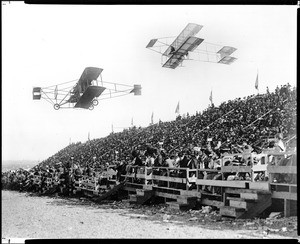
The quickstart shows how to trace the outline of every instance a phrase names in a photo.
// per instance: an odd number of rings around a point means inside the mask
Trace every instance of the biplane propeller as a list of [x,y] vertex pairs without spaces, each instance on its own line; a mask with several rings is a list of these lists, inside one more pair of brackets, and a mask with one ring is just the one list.
[[190,60],[208,62],[227,64],[230,64],[236,60],[237,58],[230,56],[233,52],[237,50],[236,48],[228,46],[223,46],[206,42],[201,38],[195,37],[196,34],[201,30],[203,26],[193,23],[189,23],[176,38],[172,37],[167,37],[152,39],[150,41],[147,45],[146,48],[159,53],[162,54],[161,59],[162,67],[174,69],[181,65],[184,60]]
[[[87,67],[83,72],[78,82],[74,85],[75,80],[51,86],[42,88],[43,87],[33,87],[33,100],[39,100],[42,98],[52,104],[55,110],[62,108],[77,108],[88,109],[92,110],[99,103],[98,100],[108,99],[123,96],[132,93],[135,95],[141,95],[141,85],[136,85],[132,86],[110,82],[103,81],[101,74],[103,69],[95,67]],[[99,75],[101,79],[98,80]]]

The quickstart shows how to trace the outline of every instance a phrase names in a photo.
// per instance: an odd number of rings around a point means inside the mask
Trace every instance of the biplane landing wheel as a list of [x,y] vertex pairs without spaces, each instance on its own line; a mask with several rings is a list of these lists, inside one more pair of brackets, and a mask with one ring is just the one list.
[[96,106],[99,104],[98,100],[94,99],[93,101],[93,105]]
[[89,108],[89,110],[93,110],[94,109],[94,105],[92,103]]
[[60,106],[59,104],[54,104],[54,109],[57,110],[61,107]]

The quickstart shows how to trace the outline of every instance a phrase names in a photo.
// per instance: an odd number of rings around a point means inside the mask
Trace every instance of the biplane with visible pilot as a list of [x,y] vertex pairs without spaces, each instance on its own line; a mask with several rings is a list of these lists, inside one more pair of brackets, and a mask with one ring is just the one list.
[[[76,84],[70,86],[70,83],[74,83],[74,81],[71,81],[43,88],[39,87],[33,87],[33,100],[39,100],[42,98],[52,104],[56,110],[63,108],[77,108],[88,109],[92,110],[99,103],[98,100],[108,99],[125,95],[132,93],[135,95],[141,95],[141,85],[137,85],[131,86],[127,85],[103,81],[102,80],[101,72],[102,74],[103,69],[95,67],[87,67],[83,72],[80,78]],[[100,75],[100,81],[97,79]]]
[[161,59],[162,67],[174,69],[181,65],[184,60],[190,60],[208,62],[219,63],[228,65],[235,61],[237,58],[229,56],[238,49],[228,46],[223,46],[206,42],[201,38],[195,36],[202,28],[203,26],[193,23],[189,23],[176,38],[172,37],[167,37],[152,39],[150,41],[147,45],[146,48],[159,53],[162,54]]

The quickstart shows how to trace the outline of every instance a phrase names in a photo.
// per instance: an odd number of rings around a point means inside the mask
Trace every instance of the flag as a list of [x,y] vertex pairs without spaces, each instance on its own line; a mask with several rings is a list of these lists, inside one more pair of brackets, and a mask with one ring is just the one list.
[[255,89],[259,90],[258,89],[258,72],[257,75],[255,85]]
[[175,112],[176,113],[180,114],[179,113],[179,102],[178,102]]
[[153,113],[152,111],[151,120],[151,124],[153,124]]
[[131,126],[133,126],[133,117],[131,121]]
[[88,132],[88,139],[90,142],[90,132]]
[[209,98],[209,99],[212,104],[212,90]]

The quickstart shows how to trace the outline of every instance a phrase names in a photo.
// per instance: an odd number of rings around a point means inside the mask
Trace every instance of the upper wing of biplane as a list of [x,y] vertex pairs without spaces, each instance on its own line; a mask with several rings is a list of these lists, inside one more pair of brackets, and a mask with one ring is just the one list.
[[[172,37],[168,37],[153,39],[147,44],[146,48],[159,53],[162,54],[162,65],[163,67],[175,69],[177,67],[185,60],[190,60],[212,62],[226,64],[230,64],[236,60],[236,58],[229,56],[237,49],[232,47],[226,46],[219,47],[219,45],[204,42],[204,39],[196,37],[195,36],[202,28],[203,26],[191,23],[189,23],[179,35],[169,44]],[[190,57],[190,55],[194,53],[198,55]],[[214,46],[214,50],[210,50],[211,46]]]
[[[74,81],[67,82],[52,86],[42,88],[40,87],[33,87],[33,100],[39,100],[42,98],[52,104],[56,110],[60,108],[78,108],[91,109],[98,104],[98,100],[116,97],[126,95],[132,93],[135,95],[141,95],[141,85],[136,85],[132,86],[121,84],[109,82],[102,81],[101,73],[104,69],[93,67],[86,67],[77,83],[74,85],[70,86],[70,83],[74,83]],[[97,80],[100,75],[101,81]]]
[[[183,44],[187,43],[188,46],[188,44],[187,42],[189,38],[194,36],[201,30],[203,26],[191,23],[189,23],[184,29],[172,43],[165,51],[163,54],[164,56],[168,56],[173,54],[173,52],[177,52],[179,48],[182,48]],[[198,46],[200,44],[199,42]]]

